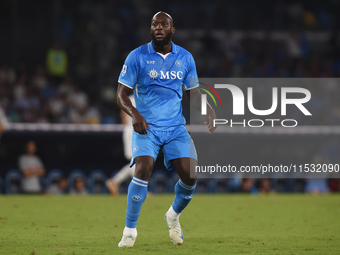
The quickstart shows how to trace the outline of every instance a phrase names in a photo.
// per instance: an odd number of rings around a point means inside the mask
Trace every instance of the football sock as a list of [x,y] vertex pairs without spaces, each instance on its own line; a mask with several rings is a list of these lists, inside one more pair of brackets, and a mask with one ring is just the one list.
[[133,234],[131,235],[136,236],[137,236],[137,229],[135,228],[131,228],[125,227],[123,231],[123,235]]
[[126,227],[131,228],[136,228],[137,221],[140,213],[141,207],[146,198],[147,194],[147,191],[148,181],[142,180],[134,176],[128,188],[127,202],[126,223]]
[[[175,193],[176,193],[174,201],[170,209],[169,208],[170,213],[169,217],[176,216],[178,217],[179,215],[189,203],[191,200],[196,187],[196,184],[195,184],[191,186],[187,185],[180,179],[179,180],[175,186]],[[173,214],[172,210],[173,208],[173,211],[177,214]]]
[[170,218],[174,219],[178,219],[180,215],[180,213],[177,213],[174,211],[172,206],[170,206],[169,210],[167,212],[167,216]]
[[130,169],[130,164],[128,164],[124,166],[113,178],[114,183],[118,186],[127,179],[129,178],[133,178],[134,173],[135,169],[135,165],[133,165]]

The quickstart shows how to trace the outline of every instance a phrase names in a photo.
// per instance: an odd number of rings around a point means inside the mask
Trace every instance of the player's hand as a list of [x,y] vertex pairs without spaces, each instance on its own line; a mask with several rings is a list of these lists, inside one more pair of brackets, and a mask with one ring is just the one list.
[[211,133],[216,129],[216,125],[214,128],[213,123],[214,119],[216,119],[216,115],[214,110],[210,107],[207,107],[207,112],[206,119],[204,124],[208,124],[208,132]]
[[147,134],[147,129],[145,128],[150,128],[147,123],[143,116],[137,111],[132,115],[132,122],[135,133],[136,132],[143,135]]

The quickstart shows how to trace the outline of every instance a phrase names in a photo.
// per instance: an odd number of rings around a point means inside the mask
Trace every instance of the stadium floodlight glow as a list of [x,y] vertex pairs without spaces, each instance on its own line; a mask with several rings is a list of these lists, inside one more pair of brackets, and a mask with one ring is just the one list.
[[[307,102],[311,99],[311,95],[310,91],[304,88],[294,87],[281,87],[281,115],[286,115],[286,109],[288,104],[294,105],[305,115],[313,115],[302,105]],[[226,89],[230,90],[233,98],[233,115],[244,115],[244,111],[245,99],[244,95],[241,89],[234,85],[228,84],[215,84],[214,86],[215,88]],[[265,110],[259,110],[254,108],[253,101],[253,88],[248,86],[247,91],[247,103],[249,111],[254,114],[260,116],[270,115],[270,114],[274,113],[278,106],[278,88],[273,86],[272,91],[272,104],[270,108]],[[207,99],[206,95],[202,94],[201,103],[201,114],[206,116],[206,109]],[[305,97],[301,98],[287,98],[287,93],[297,93],[304,94]]]

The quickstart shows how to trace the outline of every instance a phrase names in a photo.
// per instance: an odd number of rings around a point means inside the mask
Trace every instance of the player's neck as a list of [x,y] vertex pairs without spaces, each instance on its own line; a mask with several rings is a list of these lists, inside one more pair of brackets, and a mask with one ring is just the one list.
[[164,55],[171,52],[172,50],[171,40],[169,43],[163,46],[158,46],[153,43],[153,44],[155,51]]

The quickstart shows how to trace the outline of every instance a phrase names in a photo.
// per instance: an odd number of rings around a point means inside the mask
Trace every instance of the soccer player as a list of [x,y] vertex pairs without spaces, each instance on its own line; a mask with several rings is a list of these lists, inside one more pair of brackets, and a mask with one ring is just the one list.
[[[129,178],[133,178],[134,173],[135,169],[135,165],[134,164],[131,168],[130,164],[126,164],[113,178],[111,178],[106,181],[106,185],[111,195],[119,195],[119,188],[120,184]],[[128,161],[132,159],[132,152],[131,148],[132,144],[132,131],[133,133],[132,124],[132,120],[130,116],[128,115],[123,111],[121,111],[121,119],[124,126],[123,135],[123,139],[124,153],[125,157]],[[133,95],[130,95],[129,98],[131,101],[133,106],[135,107],[135,100]]]
[[[197,164],[197,157],[193,142],[185,128],[185,119],[182,114],[182,87],[198,110],[201,106],[201,94],[199,90],[195,63],[191,54],[181,47],[172,43],[172,35],[175,31],[172,18],[168,13],[158,12],[153,17],[151,21],[151,33],[152,41],[133,50],[126,59],[118,81],[117,100],[122,110],[132,117],[133,129],[132,151],[133,155],[131,165],[135,164],[135,171],[134,176],[128,188],[126,222],[122,238],[117,247],[133,247],[137,236],[136,226],[142,204],[146,198],[148,184],[159,150],[162,149],[164,156],[164,163],[168,170],[175,169],[180,178],[175,187],[175,200],[165,215],[165,219],[168,225],[170,240],[176,245],[181,245],[183,241],[183,236],[179,220],[179,216],[190,201],[196,188],[196,178],[190,175],[190,168],[194,169]],[[210,133],[214,131],[212,123],[216,116],[214,111],[208,103],[206,121]],[[136,109],[132,104],[128,96],[133,89],[136,105]]]

